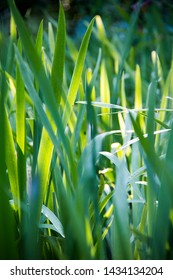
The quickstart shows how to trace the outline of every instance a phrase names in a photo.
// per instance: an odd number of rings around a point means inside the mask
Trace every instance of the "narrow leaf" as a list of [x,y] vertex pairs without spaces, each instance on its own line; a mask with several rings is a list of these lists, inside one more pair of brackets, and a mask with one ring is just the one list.
[[68,93],[67,101],[64,108],[63,116],[63,120],[64,126],[66,126],[70,117],[71,113],[76,97],[80,82],[82,73],[84,67],[84,63],[88,46],[90,37],[91,35],[92,29],[94,22],[95,19],[92,19],[83,38],[80,49],[78,55],[78,56],[73,73],[72,79],[70,85]]

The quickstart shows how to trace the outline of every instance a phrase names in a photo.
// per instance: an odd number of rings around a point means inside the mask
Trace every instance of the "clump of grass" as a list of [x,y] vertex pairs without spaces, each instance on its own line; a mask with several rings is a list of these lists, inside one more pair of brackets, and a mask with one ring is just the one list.
[[[0,118],[0,175],[0,259],[171,259],[173,254],[172,247],[172,212],[173,206],[172,183],[172,97],[171,77],[173,69],[172,64],[167,74],[163,73],[162,64],[156,51],[151,52],[150,65],[151,72],[149,80],[144,79],[142,73],[143,65],[137,64],[132,53],[136,51],[132,44],[140,9],[136,10],[131,17],[125,43],[122,47],[120,39],[115,37],[116,45],[108,39],[102,20],[99,16],[91,20],[78,50],[66,33],[66,22],[62,6],[60,5],[57,27],[49,21],[48,33],[45,32],[41,21],[35,41],[30,35],[13,1],[8,0],[11,11],[11,31],[6,59],[0,65],[0,109],[1,113]],[[92,47],[88,48],[92,31],[98,46],[97,57],[92,58]],[[133,100],[128,92],[133,89]],[[85,62],[87,55],[88,68]]]

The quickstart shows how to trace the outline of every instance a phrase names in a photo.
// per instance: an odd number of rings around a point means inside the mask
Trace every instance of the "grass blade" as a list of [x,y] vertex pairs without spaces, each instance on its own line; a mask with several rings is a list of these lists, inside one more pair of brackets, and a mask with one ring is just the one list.
[[[106,68],[105,61],[103,60],[101,64],[100,82],[100,94],[101,102],[104,103],[110,103],[110,91],[108,78]],[[108,125],[109,127],[109,115],[103,115],[102,118],[104,123]],[[101,113],[104,114],[109,114],[111,109],[102,107],[101,109]]]
[[42,207],[42,213],[50,220],[57,231],[63,238],[64,236],[64,234],[61,222],[59,221],[58,217],[56,217],[54,213],[47,207],[44,204]]
[[70,117],[71,113],[76,97],[80,82],[82,73],[84,67],[84,63],[88,46],[92,30],[92,29],[95,19],[93,19],[90,23],[84,36],[82,41],[75,66],[73,73],[72,79],[70,85],[67,98],[67,101],[64,108],[63,117],[63,122],[64,126],[66,126]]
[[59,14],[58,25],[56,40],[54,54],[52,66],[51,77],[51,82],[55,95],[57,102],[58,106],[60,104],[61,98],[62,87],[63,79],[64,66],[65,56],[66,35],[66,29],[65,18],[62,6],[62,4],[60,4]]
[[40,58],[36,50],[33,42],[30,37],[22,19],[14,4],[11,0],[9,0],[9,5],[13,14],[14,19],[16,23],[25,52],[28,58],[33,72],[40,88],[41,92],[42,92],[45,103],[58,129],[58,132],[65,149],[68,155],[68,157],[70,164],[73,164],[74,169],[75,167],[71,149],[69,144],[67,138],[64,133],[64,127],[59,113],[57,109],[55,96],[50,82],[46,75],[45,71]]
[[[6,156],[10,156],[5,150],[7,147],[7,139],[8,131],[6,134],[6,127],[7,121],[6,123],[5,100],[5,95],[7,91],[7,85],[4,73],[0,78],[0,113],[1,111],[0,118],[0,129],[1,133],[0,142],[0,177],[1,175],[0,184],[0,224],[1,228],[0,233],[0,259],[17,259],[18,257],[16,245],[15,240],[15,233],[14,229],[15,227],[14,214],[10,205],[9,200],[8,187],[8,183],[6,173],[6,165],[5,160]],[[9,126],[8,129],[9,131]]]

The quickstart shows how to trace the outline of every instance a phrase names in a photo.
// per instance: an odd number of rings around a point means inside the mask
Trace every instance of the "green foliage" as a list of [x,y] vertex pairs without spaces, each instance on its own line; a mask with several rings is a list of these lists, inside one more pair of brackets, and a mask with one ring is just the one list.
[[[139,60],[139,52],[146,48],[138,44],[133,46],[133,40],[138,32],[137,25],[140,9],[136,9],[129,20],[128,34],[123,41],[115,35],[110,42],[101,18],[97,15],[89,24],[78,50],[73,42],[66,34],[66,23],[63,9],[60,4],[58,25],[54,26],[53,22],[48,24],[48,34],[44,30],[42,21],[40,24],[35,42],[31,36],[13,1],[8,0],[12,15],[7,56],[0,63],[0,180],[0,259],[173,259],[172,239],[173,221],[172,159],[173,151],[172,136],[173,138],[172,105],[173,96],[172,83],[173,63],[168,67],[166,63],[167,53],[164,60],[163,44],[160,52],[151,51],[151,59],[144,50]],[[147,60],[148,74],[141,69],[146,69],[145,60]],[[158,28],[162,25],[157,16]]]

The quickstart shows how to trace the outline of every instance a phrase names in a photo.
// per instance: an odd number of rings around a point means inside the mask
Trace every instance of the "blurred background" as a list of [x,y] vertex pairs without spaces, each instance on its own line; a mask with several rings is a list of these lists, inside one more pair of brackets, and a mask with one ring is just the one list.
[[[121,0],[94,0],[61,0],[64,7],[68,21],[68,29],[70,33],[75,33],[79,26],[80,21],[89,20],[94,16],[98,14],[103,17],[104,22],[109,28],[113,24],[117,22],[128,22],[130,15],[134,10],[138,2],[141,2],[141,6],[140,23],[142,26],[144,24],[147,16],[151,14],[151,10],[154,9],[158,11],[168,25],[171,25],[172,18],[172,9],[173,5],[171,0],[165,0],[161,1],[155,0],[133,1]],[[57,18],[59,2],[58,0],[14,0],[17,6],[24,18],[32,18],[33,20],[32,25],[34,30],[34,24],[36,20],[40,21],[40,19],[44,18],[48,15],[52,16],[53,18]],[[8,23],[9,17],[9,12],[8,7],[7,0],[0,0],[0,25],[1,29],[5,27]],[[155,24],[153,21],[153,25]]]
[[[75,43],[78,47],[83,36],[89,21],[96,15],[100,15],[102,19],[106,32],[107,38],[119,49],[120,53],[125,41],[129,29],[131,16],[136,9],[138,4],[140,3],[140,11],[137,23],[133,36],[132,48],[130,52],[129,59],[133,58],[133,50],[135,55],[134,63],[141,63],[141,59],[143,60],[142,64],[146,66],[142,71],[145,78],[147,78],[147,62],[150,58],[152,50],[157,48],[157,51],[160,56],[160,59],[163,65],[165,76],[171,64],[173,37],[173,4],[171,0],[165,0],[161,1],[155,0],[132,1],[124,0],[94,0],[62,0],[65,12],[67,28],[67,34],[75,40]],[[26,22],[32,34],[36,34],[41,20],[44,19],[44,30],[47,30],[49,21],[55,20],[55,24],[57,23],[59,6],[59,0],[24,0],[14,0],[19,10]],[[9,31],[10,14],[6,0],[0,0],[0,42],[4,41],[8,37]],[[97,56],[98,47],[96,41],[92,44],[92,57]],[[145,56],[141,56],[141,53],[145,53]],[[131,67],[135,69],[135,64]]]

